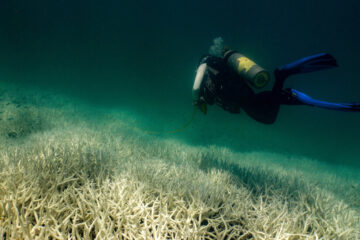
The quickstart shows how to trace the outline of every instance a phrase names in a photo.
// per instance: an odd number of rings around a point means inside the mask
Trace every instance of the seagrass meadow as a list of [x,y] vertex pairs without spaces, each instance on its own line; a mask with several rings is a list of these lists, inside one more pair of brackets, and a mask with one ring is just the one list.
[[286,80],[284,88],[294,88],[316,99],[332,102],[360,102],[360,82],[358,78],[360,32],[360,2],[355,0],[339,1],[335,0],[271,1],[210,0],[206,1],[90,0],[0,0],[0,240],[35,239],[208,240],[360,240],[360,113],[335,111],[306,106],[281,106],[275,123],[266,125],[253,120],[241,109],[240,114],[231,114],[216,106],[208,106],[208,114],[193,110],[192,89],[200,57],[210,51],[214,39],[223,39],[224,44],[246,56],[268,71],[271,79],[268,85],[256,91],[270,90],[274,83],[273,70],[277,67],[317,53],[329,53],[336,59],[339,67],[321,71],[291,76]]

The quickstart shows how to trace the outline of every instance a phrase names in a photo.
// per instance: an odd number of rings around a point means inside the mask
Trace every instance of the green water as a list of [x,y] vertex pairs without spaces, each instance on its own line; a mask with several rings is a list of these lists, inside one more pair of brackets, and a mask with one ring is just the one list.
[[[191,89],[199,56],[208,51],[214,37],[222,36],[226,44],[250,57],[269,70],[303,56],[325,51],[337,57],[340,67],[334,70],[293,77],[287,81],[286,86],[301,90],[316,98],[332,101],[360,101],[360,82],[357,75],[360,35],[358,31],[360,3],[352,0],[340,5],[338,1],[278,1],[274,2],[264,1],[156,1],[76,1],[47,1],[5,0],[0,3],[0,79],[2,83],[11,82],[23,87],[34,86],[70,95],[106,109],[118,111],[125,109],[137,116],[133,126],[154,131],[165,131],[178,128],[191,118]],[[190,127],[179,133],[171,135],[160,135],[161,138],[180,140],[195,146],[217,145],[241,152],[262,151],[304,156],[333,164],[341,164],[359,167],[360,141],[360,114],[336,112],[306,107],[293,107],[283,106],[281,110],[277,122],[269,126],[262,125],[252,120],[244,113],[233,115],[211,106],[207,116],[198,115]]]

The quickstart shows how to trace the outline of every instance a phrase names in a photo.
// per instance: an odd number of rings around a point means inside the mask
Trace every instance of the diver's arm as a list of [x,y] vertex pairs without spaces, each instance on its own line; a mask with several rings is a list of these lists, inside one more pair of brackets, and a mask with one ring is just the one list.
[[200,110],[205,114],[207,113],[207,105],[205,101],[202,96],[200,96],[201,87],[205,77],[207,68],[207,64],[205,63],[201,63],[198,68],[193,87],[192,91],[193,99],[193,105]]
[[200,88],[204,78],[207,66],[207,64],[205,63],[201,63],[197,70],[197,71],[193,87],[192,91],[193,99],[193,104],[196,106],[200,99]]

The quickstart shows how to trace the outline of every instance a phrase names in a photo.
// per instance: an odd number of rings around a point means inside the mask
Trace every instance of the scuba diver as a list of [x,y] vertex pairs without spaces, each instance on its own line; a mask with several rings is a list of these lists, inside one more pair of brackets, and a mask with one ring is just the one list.
[[276,68],[274,72],[275,82],[271,91],[264,91],[257,93],[251,88],[259,89],[263,87],[269,82],[270,78],[269,73],[245,56],[233,50],[228,49],[224,47],[220,56],[208,54],[201,57],[197,70],[193,88],[193,105],[206,114],[207,110],[207,105],[212,105],[215,103],[230,113],[240,113],[241,108],[252,118],[264,124],[271,124],[275,122],[279,111],[280,105],[304,105],[313,106],[335,110],[355,112],[360,112],[360,103],[333,103],[314,99],[299,91],[291,88],[283,89],[284,82],[289,76],[333,68],[338,66],[335,58],[326,53],[322,53],[306,57],[291,63]]

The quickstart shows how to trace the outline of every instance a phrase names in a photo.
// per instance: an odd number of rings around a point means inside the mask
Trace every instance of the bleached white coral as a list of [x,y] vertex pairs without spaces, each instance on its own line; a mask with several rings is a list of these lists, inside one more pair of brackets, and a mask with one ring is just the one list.
[[[30,135],[22,143],[9,145],[4,142],[0,143],[0,235],[2,239],[269,239],[360,239],[359,212],[346,201],[340,201],[330,190],[322,189],[302,174],[288,168],[284,170],[269,161],[264,165],[264,159],[281,157],[268,154],[239,154],[216,146],[206,147],[195,147],[174,141],[163,141],[149,136],[130,133],[129,129],[122,133],[123,123],[114,118],[97,123],[93,126],[77,119],[82,125],[60,123],[49,130]],[[62,120],[70,119],[65,110],[58,110],[67,117]],[[326,172],[322,176],[319,168],[316,175],[326,178]]]

